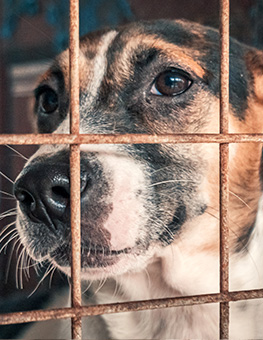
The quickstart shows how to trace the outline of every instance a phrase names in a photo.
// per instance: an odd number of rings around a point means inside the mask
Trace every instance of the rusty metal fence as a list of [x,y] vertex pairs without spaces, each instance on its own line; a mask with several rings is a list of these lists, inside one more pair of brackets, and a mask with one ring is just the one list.
[[[39,310],[2,314],[0,316],[0,324],[2,325],[68,318],[72,318],[72,339],[81,339],[81,318],[86,316],[135,311],[213,303],[220,303],[220,339],[229,339],[229,302],[251,299],[263,298],[263,289],[240,291],[229,291],[229,286],[228,205],[229,184],[228,173],[229,143],[259,142],[263,144],[263,134],[228,134],[229,84],[229,0],[220,0],[220,21],[221,65],[220,128],[220,134],[214,134],[147,135],[135,134],[116,135],[110,134],[105,135],[97,134],[89,135],[79,134],[79,66],[78,62],[79,50],[79,0],[70,0],[70,109],[71,115],[70,134],[56,135],[41,134],[5,135],[0,135],[0,144],[22,144],[26,145],[39,144],[70,144],[71,217],[72,239],[72,307],[48,310]],[[100,144],[117,143],[121,144],[146,143],[220,143],[220,293],[211,294],[150,300],[88,306],[81,306],[81,285],[80,274],[81,270],[80,249],[80,144]]]

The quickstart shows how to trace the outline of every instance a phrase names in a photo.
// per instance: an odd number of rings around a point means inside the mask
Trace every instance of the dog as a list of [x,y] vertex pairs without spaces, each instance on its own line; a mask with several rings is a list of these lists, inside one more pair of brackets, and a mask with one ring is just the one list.
[[[213,293],[219,292],[219,147],[218,143],[200,144],[178,144],[81,145],[81,223],[82,231],[81,250],[82,280],[91,290],[87,303],[105,303]],[[219,71],[220,65],[219,34],[217,30],[184,20],[175,21],[134,22],[114,29],[107,29],[84,36],[80,41],[80,132],[101,134],[114,133],[166,134],[219,133],[220,100]],[[17,229],[28,254],[37,262],[48,261],[69,276],[71,259],[70,212],[69,147],[62,145],[42,145],[26,164],[16,180],[14,190],[18,203]],[[262,287],[263,280],[262,151],[261,143],[234,143],[230,145],[229,166],[230,290],[242,290]],[[106,315],[85,320],[83,338],[102,339],[167,339],[184,338],[213,339],[219,337],[219,304],[213,304]],[[263,52],[230,39],[230,74],[229,133],[263,133]],[[69,133],[69,50],[58,56],[48,71],[43,75],[35,92],[35,113],[39,133]],[[261,338],[263,334],[263,304],[259,299],[230,303],[230,338]],[[36,333],[42,338],[48,338],[44,330]],[[54,329],[49,338],[60,338]],[[65,338],[71,333],[62,333]],[[62,330],[68,328],[63,323]]]

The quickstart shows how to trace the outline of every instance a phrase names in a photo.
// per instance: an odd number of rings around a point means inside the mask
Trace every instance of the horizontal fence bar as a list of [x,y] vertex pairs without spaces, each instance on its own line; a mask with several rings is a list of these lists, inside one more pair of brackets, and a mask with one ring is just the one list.
[[234,302],[244,300],[263,298],[263,289],[259,289],[257,290],[235,291],[224,293],[210,294],[169,298],[140,301],[134,301],[110,304],[105,304],[88,306],[84,306],[76,308],[63,308],[48,310],[40,310],[21,312],[0,314],[0,325],[5,325],[40,321],[44,321],[52,319],[60,319],[91,316],[97,315],[127,312],[149,310],[164,308],[188,306],[213,303]]
[[233,134],[177,134],[156,135],[134,134],[117,135],[113,134],[70,134],[28,134],[12,135],[4,134],[0,135],[0,145],[10,144],[13,145],[28,145],[51,144],[144,144],[167,143],[237,143],[258,142],[263,143],[263,134]]

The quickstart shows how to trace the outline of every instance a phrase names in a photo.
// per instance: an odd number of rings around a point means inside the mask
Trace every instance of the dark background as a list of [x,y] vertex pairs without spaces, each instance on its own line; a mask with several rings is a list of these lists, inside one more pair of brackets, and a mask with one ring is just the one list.
[[[15,0],[9,1],[0,0],[0,133],[28,133],[34,131],[32,112],[32,91],[39,76],[47,66],[51,58],[67,45],[67,34],[68,16],[65,1],[41,1]],[[217,0],[142,0],[117,1],[112,0],[100,1],[102,7],[98,7],[98,1],[83,0],[80,4],[84,7],[81,13],[82,33],[99,27],[104,24],[121,23],[136,19],[179,18],[184,18],[217,27],[219,26],[219,4]],[[0,244],[2,251],[0,255],[0,312],[5,312],[38,308],[50,296],[50,277],[46,279],[32,296],[28,298],[45,272],[46,267],[37,275],[34,270],[30,268],[30,279],[23,274],[23,289],[21,289],[21,264],[18,260],[20,252],[19,245],[11,241],[7,247],[4,247],[7,236]],[[263,44],[262,16],[263,12],[263,0],[231,0],[231,23],[230,27],[231,35],[246,43],[262,48]],[[22,168],[25,160],[5,146],[0,146],[0,170],[13,181]],[[0,214],[15,207],[15,201],[9,196],[0,192]],[[0,338],[15,338],[18,334],[20,326],[0,326]],[[59,286],[68,284],[67,279],[60,274],[55,273],[51,285],[53,290]],[[1,190],[12,194],[12,182],[0,175]],[[35,147],[29,146],[13,146],[27,157],[34,152]],[[3,228],[14,220],[14,216],[0,219],[0,233]]]

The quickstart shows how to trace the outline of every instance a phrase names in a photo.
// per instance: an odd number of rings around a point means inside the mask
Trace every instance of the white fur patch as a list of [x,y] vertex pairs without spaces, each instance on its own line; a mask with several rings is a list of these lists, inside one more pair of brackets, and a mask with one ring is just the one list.
[[142,167],[140,164],[133,159],[118,152],[118,146],[112,145],[82,145],[81,150],[87,153],[92,152],[97,152],[96,157],[103,167],[105,173],[111,173],[113,192],[110,198],[113,205],[113,209],[103,227],[111,233],[111,246],[113,250],[121,250],[125,248],[130,248],[135,246],[136,240],[144,236],[140,234],[140,228],[147,222],[147,215],[145,209],[144,202],[140,194],[140,190],[147,187],[147,184]]
[[[104,76],[107,66],[107,61],[106,54],[109,47],[112,41],[115,37],[117,35],[117,31],[111,31],[104,35],[101,39],[96,56],[92,61],[91,69],[90,70],[91,74],[88,87],[85,91],[89,94],[85,96],[85,103],[81,106],[84,108],[84,112],[80,112],[80,119],[86,120],[86,110],[90,110],[94,99],[95,98]],[[70,125],[69,114],[54,133],[59,134],[65,134],[70,132]],[[84,122],[83,124],[80,124],[80,133],[91,133],[95,131],[90,130],[90,125]],[[79,56],[82,57],[82,54]]]
[[96,56],[93,61],[92,73],[93,73],[91,81],[89,82],[89,86],[87,90],[87,91],[89,95],[87,98],[86,104],[87,106],[91,105],[93,99],[96,95],[97,93],[104,76],[107,66],[107,62],[106,53],[112,40],[116,37],[117,33],[117,31],[111,31],[102,36],[98,50],[96,54]]

